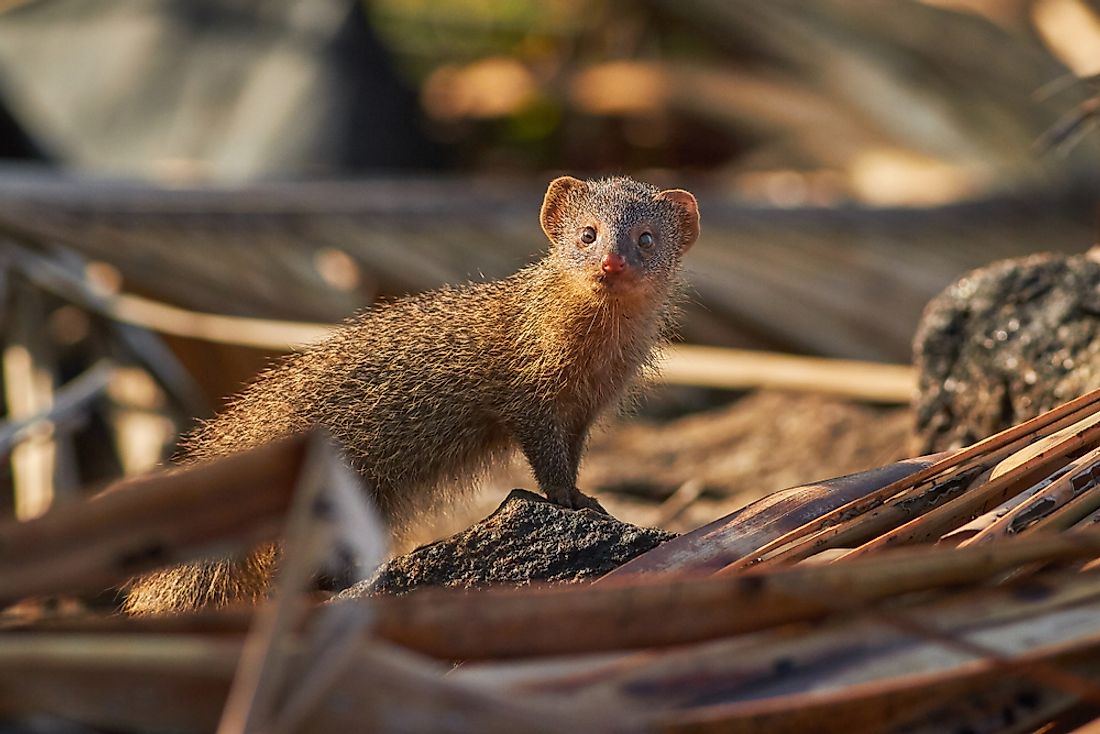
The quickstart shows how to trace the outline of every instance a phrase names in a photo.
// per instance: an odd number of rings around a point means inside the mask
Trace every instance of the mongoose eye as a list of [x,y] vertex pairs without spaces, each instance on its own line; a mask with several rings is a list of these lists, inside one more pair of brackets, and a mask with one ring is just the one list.
[[588,244],[595,242],[597,235],[596,230],[590,226],[586,226],[581,233],[581,242]]
[[638,244],[641,248],[645,249],[649,249],[653,245],[654,241],[653,235],[648,232],[644,232],[639,236],[638,240]]

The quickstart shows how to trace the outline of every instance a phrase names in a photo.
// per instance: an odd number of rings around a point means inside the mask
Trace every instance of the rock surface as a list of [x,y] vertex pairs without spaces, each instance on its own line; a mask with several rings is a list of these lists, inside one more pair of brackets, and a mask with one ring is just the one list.
[[919,452],[927,452],[965,446],[1100,386],[1100,251],[1074,256],[1040,255],[999,262],[970,273],[928,303],[914,342],[914,358],[919,374],[919,394],[915,402]]
[[637,527],[589,510],[575,511],[562,508],[531,492],[517,489],[512,491],[493,514],[460,533],[393,559],[380,568],[374,577],[342,592],[336,598],[352,598],[378,593],[403,593],[421,586],[477,588],[499,584],[522,585],[533,582],[570,582],[599,576],[675,536],[664,531]]

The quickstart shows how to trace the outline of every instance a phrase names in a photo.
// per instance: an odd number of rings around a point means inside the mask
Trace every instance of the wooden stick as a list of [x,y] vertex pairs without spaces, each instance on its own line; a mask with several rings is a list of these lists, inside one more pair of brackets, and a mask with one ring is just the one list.
[[1065,529],[1100,507],[1100,492],[1087,490],[1096,483],[1089,470],[1095,472],[1100,461],[1100,449],[1093,449],[1084,456],[1071,462],[1060,470],[1056,479],[1039,483],[1043,487],[966,541],[961,545],[977,545],[1002,537],[1040,530],[1049,526],[1053,522],[1058,522],[1058,529]]
[[462,666],[455,674],[462,679],[507,686],[518,695],[554,697],[565,702],[579,696],[612,709],[641,707],[657,720],[709,702],[727,701],[727,706],[797,694],[811,688],[824,694],[857,682],[952,669],[967,658],[984,659],[998,666],[1006,679],[1026,680],[1043,687],[1065,690],[1094,702],[1100,689],[1092,680],[1043,662],[1021,663],[1016,657],[1041,646],[1088,638],[1100,632],[1094,617],[1100,606],[1098,575],[1049,575],[1031,588],[1048,594],[1028,593],[1028,583],[947,594],[905,606],[875,607],[841,615],[830,621],[735,638],[598,660],[583,670],[584,658],[565,668],[556,660]]
[[779,491],[695,530],[668,541],[620,566],[598,580],[598,584],[611,583],[637,574],[676,570],[715,571],[745,556],[761,546],[839,507],[931,466],[947,454],[906,460],[871,470]]
[[829,394],[859,400],[886,403],[909,403],[917,387],[915,373],[911,366],[812,357],[713,347],[678,345],[667,350],[661,363],[660,381],[669,384],[739,390],[763,388]]
[[29,429],[42,421],[58,422],[63,421],[81,410],[105,391],[114,372],[114,366],[109,360],[101,360],[67,383],[57,392],[51,405],[34,415],[10,420],[0,425],[0,457],[10,451],[13,446],[28,438]]
[[83,278],[34,250],[19,246],[20,256],[14,263],[35,284],[108,319],[151,331],[210,342],[246,346],[268,350],[287,351],[319,340],[332,330],[333,325],[302,322],[294,322],[204,313],[181,308],[136,295],[121,293],[113,294],[98,292],[89,287]]
[[[25,420],[52,409],[56,376],[54,368],[55,356],[44,339],[44,312],[40,294],[25,283],[17,283],[13,291],[14,309],[5,336],[2,358],[4,399],[9,411],[9,420]],[[43,430],[19,444],[11,457],[15,516],[22,520],[29,520],[46,512],[54,502],[62,475],[60,471],[63,447],[59,444],[49,423],[37,423]]]
[[276,535],[291,498],[301,462],[306,437],[299,435],[219,460],[125,480],[96,498],[64,505],[38,519],[22,523],[13,521],[0,524],[0,600],[10,602],[29,595],[65,592],[97,591],[159,566],[251,546]]
[[[90,725],[128,731],[164,731],[204,733],[214,731],[242,648],[242,639],[111,635],[0,635],[0,714],[21,715],[49,712]],[[610,720],[606,713],[574,707],[563,710],[558,702],[520,700],[504,692],[452,682],[444,677],[445,667],[378,642],[356,650],[350,665],[299,732],[376,732],[383,734],[438,730],[442,721],[447,731],[459,734],[507,734],[518,731],[545,734],[567,734],[580,731],[624,731],[631,717],[619,711]],[[288,664],[295,668],[305,663],[300,645],[296,645]]]
[[[1100,411],[1078,420],[1079,414],[1075,412],[1031,435],[1020,438],[965,465],[943,479],[901,493],[879,505],[761,560],[762,565],[774,565],[804,559],[828,549],[857,547],[834,559],[854,557],[888,545],[909,542],[929,542],[966,523],[974,516],[1000,504],[1058,468],[1070,454],[1083,446],[1091,446],[1100,436]],[[732,573],[747,564],[743,559],[724,572]]]
[[1005,515],[1047,487],[1071,467],[1067,465],[992,509],[950,532],[943,535],[936,543],[940,544],[963,545],[971,544],[971,539],[983,532]]
[[110,730],[141,731],[212,732],[241,648],[239,639],[146,635],[140,636],[95,634],[91,635],[9,635],[0,637],[0,710],[9,716],[48,713]]
[[136,361],[146,366],[174,398],[179,401],[190,415],[199,415],[206,412],[208,400],[192,377],[154,331],[147,325],[122,318],[114,312],[112,296],[95,290],[79,275],[66,266],[40,254],[36,251],[7,240],[8,245],[18,249],[20,257],[14,261],[24,276],[34,285],[59,297],[107,318],[111,323],[120,343],[126,347]]
[[561,701],[531,700],[515,696],[509,692],[453,682],[443,675],[446,668],[375,640],[353,658],[351,667],[340,677],[334,688],[298,731],[323,733],[353,731],[387,734],[445,731],[455,734],[513,734],[517,732],[536,734],[575,734],[579,732],[643,732],[637,712],[630,711],[606,711],[578,702],[563,706]]
[[[568,696],[577,693],[599,695],[598,688],[612,689],[617,696],[644,697],[648,709],[679,705],[690,690],[674,685],[688,670],[701,686],[704,678],[721,679],[715,683],[731,693],[738,686],[753,686],[754,681],[776,680],[776,663],[785,659],[793,668],[822,670],[826,666],[845,666],[845,656],[878,655],[887,658],[908,646],[922,645],[937,655],[972,654],[999,657],[1033,643],[1021,639],[1010,648],[990,645],[981,631],[1033,625],[1037,632],[1043,618],[1069,609],[1094,608],[1100,603],[1100,573],[1054,572],[994,587],[983,586],[925,595],[895,605],[848,609],[846,600],[838,599],[834,607],[842,611],[830,620],[689,645],[663,651],[645,651],[631,655],[587,656],[563,667],[561,658],[513,663],[503,662],[464,665],[455,675],[483,680],[493,679],[518,691]],[[589,668],[583,676],[575,674],[583,665]]]
[[417,591],[401,597],[384,597],[365,602],[376,606],[376,633],[409,648],[439,657],[483,659],[586,652],[671,645],[744,633],[794,621],[818,618],[833,612],[841,601],[856,607],[902,593],[947,585],[980,582],[999,572],[1035,562],[1088,558],[1100,555],[1100,529],[1070,535],[1021,538],[992,547],[900,549],[841,564],[780,568],[728,577],[647,576],[643,583],[589,587],[561,587],[527,590],[487,590],[475,594],[442,590]]
[[[1100,388],[1038,416],[953,453],[933,464],[866,495],[855,499],[756,548],[728,566],[730,573],[756,563],[759,559],[820,532],[818,543],[828,537],[839,533],[845,521],[880,506],[892,497],[941,475],[946,476],[948,472],[968,462],[982,458],[999,456],[1001,452],[1013,450],[1013,446],[1024,446],[1038,438],[1043,438],[1100,410]],[[816,550],[807,550],[801,557],[812,554]]]
[[[300,730],[354,659],[365,629],[373,622],[371,611],[338,605],[325,605],[313,615],[304,641],[308,663],[306,669],[297,671],[293,684],[272,719],[263,725],[268,734],[288,734]],[[331,541],[321,550],[330,557],[340,556],[357,558],[361,572],[360,579],[371,576],[385,559],[388,536],[382,517],[362,484],[364,479],[346,464],[330,442],[316,445],[326,459],[320,504],[311,500],[311,519],[318,528],[316,534]],[[291,553],[288,533],[287,554]]]
[[114,441],[123,476],[132,476],[154,470],[165,458],[165,450],[176,434],[169,407],[171,398],[149,371],[141,367],[129,365],[115,368],[108,389],[110,398],[105,411]]
[[[459,679],[458,683],[475,683],[484,692],[515,687],[510,699],[532,705],[532,713],[583,696],[585,710],[615,710],[617,720],[634,710],[648,718],[667,719],[673,710],[682,709],[684,670],[691,671],[692,682],[720,684],[731,696],[740,685],[752,685],[753,676],[775,677],[775,661],[794,654],[802,667],[818,659],[831,660],[846,650],[881,650],[884,667],[889,670],[891,651],[901,643],[935,645],[948,638],[954,650],[953,630],[1003,627],[1009,621],[1023,626],[1051,611],[1079,606],[1087,599],[1095,606],[1099,580],[1096,575],[1060,574],[1016,588],[983,589],[977,593],[938,599],[901,613],[922,623],[915,631],[878,625],[877,610],[869,610],[866,616],[846,619],[842,628],[818,627],[793,638],[790,634],[745,640],[750,646],[738,648],[731,640],[704,647],[683,648],[660,655],[649,653],[579,677],[561,673],[552,663],[539,675],[527,674],[517,687],[505,667],[495,680],[484,674]],[[105,663],[103,641],[115,639],[128,641],[118,649],[136,651],[155,649],[162,635],[69,635],[70,643],[57,633],[8,636],[9,640],[54,640],[56,664],[75,663],[86,668]],[[377,675],[412,675],[407,682],[424,693],[434,689],[447,698],[461,690],[438,681],[439,671],[422,664],[409,669],[412,658],[394,668],[381,660],[382,669],[364,668],[363,649],[348,641],[347,649],[359,649],[354,670],[335,681],[336,700],[344,700]],[[1017,661],[1010,653],[993,655],[1000,674],[1041,681],[1051,665],[1042,661]],[[382,703],[378,709],[361,701],[354,711],[365,721],[384,714],[387,704],[372,696],[369,701]],[[331,698],[321,699],[311,721],[339,715]],[[292,665],[295,671],[312,666],[314,649],[302,646]],[[87,654],[88,647],[99,645],[100,655],[70,660],[65,653],[74,648]],[[10,661],[16,673],[26,671],[35,657],[24,652],[25,657]],[[378,641],[367,641],[368,657],[377,661]],[[591,694],[597,688],[618,692],[618,701],[605,696]],[[148,620],[119,620],[134,629]],[[491,595],[477,594],[486,605],[496,601]],[[0,654],[0,681],[5,679],[4,656]],[[451,620],[452,625],[462,628],[463,620]],[[334,605],[352,612],[351,605]],[[707,715],[713,710],[703,709],[696,712]],[[142,639],[149,639],[152,644],[144,647]],[[35,651],[37,642],[24,648]],[[0,653],[3,649],[4,636],[0,636]],[[926,639],[925,630],[936,633]],[[385,652],[385,659],[397,651]]]
[[[665,717],[661,723],[661,730],[668,732],[728,732],[738,734],[777,734],[813,731],[825,733],[876,730],[879,725],[887,722],[904,723],[895,719],[899,711],[917,714],[933,703],[959,698],[980,690],[1005,677],[1006,673],[996,661],[980,659],[959,666],[953,670],[902,676],[844,687],[823,693],[810,692],[692,710]],[[1100,636],[1088,639],[1047,646],[1016,657],[1015,661],[1023,669],[1032,664],[1054,665],[1095,677],[1098,668],[1093,659],[1100,648]]]
[[922,514],[893,531],[878,537],[851,551],[843,558],[854,558],[891,546],[932,541],[954,528],[1000,504],[1066,463],[1067,457],[1079,451],[1094,448],[1100,439],[1100,413],[1064,429],[1050,438],[1059,440],[1045,444],[1043,450],[996,478]]
[[693,477],[684,482],[656,508],[656,518],[652,521],[653,527],[665,527],[680,516],[701,496],[704,486],[702,480]]
[[331,527],[320,516],[322,486],[327,470],[326,463],[334,458],[332,452],[324,451],[318,435],[314,435],[308,444],[303,464],[297,476],[294,501],[288,514],[284,536],[284,557],[286,561],[279,570],[276,597],[262,603],[255,613],[252,627],[245,640],[239,665],[217,730],[218,734],[248,734],[269,730],[285,680],[291,651],[289,643],[292,631],[300,625],[308,609],[304,594],[317,567],[331,544]]

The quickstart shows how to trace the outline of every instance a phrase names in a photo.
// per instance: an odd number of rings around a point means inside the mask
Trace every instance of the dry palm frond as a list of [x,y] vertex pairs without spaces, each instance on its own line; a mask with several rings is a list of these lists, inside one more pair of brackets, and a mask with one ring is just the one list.
[[[132,481],[125,487],[25,524],[0,527],[0,597],[94,589],[156,564],[244,545],[277,534],[289,515],[284,541],[290,558],[274,601],[256,611],[234,609],[158,618],[8,619],[0,638],[0,709],[12,716],[51,711],[92,726],[190,731],[240,732],[317,730],[618,731],[915,731],[986,724],[991,711],[1035,727],[1100,703],[1100,572],[1091,569],[1100,557],[1100,492],[1092,475],[1100,452],[1100,390],[963,450],[789,490],[652,550],[595,585],[474,591],[426,590],[315,606],[299,590],[327,549],[354,537],[381,535],[366,522],[338,527],[333,518],[358,515],[361,494],[344,487],[339,512],[316,515],[315,492],[338,492],[342,479],[319,471],[318,443],[301,437],[227,459]],[[825,550],[835,551],[814,564],[797,563]],[[128,696],[158,702],[125,706]],[[468,661],[448,676],[446,662]],[[842,542],[860,541],[846,553]]]

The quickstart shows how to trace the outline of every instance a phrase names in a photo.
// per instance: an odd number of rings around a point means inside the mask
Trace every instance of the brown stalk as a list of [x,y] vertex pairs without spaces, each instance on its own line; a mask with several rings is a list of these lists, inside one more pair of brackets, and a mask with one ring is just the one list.
[[717,570],[776,538],[854,499],[864,496],[930,465],[943,456],[939,455],[910,459],[867,471],[780,491],[699,528],[668,541],[622,565],[599,579],[596,584],[614,583],[638,574],[673,571],[694,571]]
[[[242,638],[219,640],[171,636],[94,635],[24,635],[0,637],[0,713],[12,716],[47,713],[94,726],[131,731],[212,732],[216,728],[242,648]],[[391,733],[436,730],[445,721],[448,731],[477,733],[611,731],[631,730],[630,719],[624,712],[565,710],[556,705],[518,701],[499,692],[448,681],[443,675],[445,669],[378,642],[358,652],[315,711],[295,731],[312,732],[370,732]],[[286,664],[291,675],[311,664],[294,640]]]
[[[820,532],[819,542],[837,534],[845,520],[864,514],[887,501],[891,497],[946,473],[972,460],[980,460],[987,455],[1015,444],[1022,446],[1038,437],[1043,437],[1074,423],[1100,409],[1100,390],[1096,390],[1034,418],[956,452],[923,469],[900,479],[865,496],[851,501],[755,549],[729,565],[730,572],[750,565],[782,548]],[[802,558],[819,549],[815,545],[815,550],[806,552]]]
[[1061,466],[1068,456],[1083,449],[1092,448],[1100,438],[1100,413],[1072,426],[1068,427],[1043,442],[1042,450],[1031,455],[1028,459],[988,482],[972,489],[940,506],[936,507],[903,525],[892,532],[879,537],[846,554],[845,559],[855,558],[892,546],[931,541],[975,516],[995,507]]
[[1050,529],[1065,529],[1100,507],[1100,492],[1089,486],[1096,482],[1089,473],[1100,466],[1100,449],[1095,449],[1084,456],[1070,463],[1056,480],[1004,515],[965,543],[965,545],[988,542],[997,538]]
[[[660,730],[668,732],[729,732],[737,734],[775,734],[811,731],[824,732],[879,731],[886,724],[897,722],[898,714],[904,714],[903,720],[951,698],[957,699],[988,687],[992,683],[1001,681],[1006,674],[996,661],[980,659],[949,671],[903,676],[844,687],[825,692],[810,692],[740,703],[721,705],[668,716],[660,723]],[[1094,657],[1100,649],[1100,636],[1049,646],[1018,656],[1014,659],[1022,670],[1031,665],[1040,664],[1057,666],[1091,678],[1099,672]]]
[[[1098,609],[1100,577],[1095,574],[1051,574],[1040,580],[928,597],[904,605],[853,607],[844,599],[831,600],[835,611],[844,612],[823,623],[701,643],[655,654],[647,651],[589,665],[589,669],[562,669],[555,659],[542,664],[527,662],[520,667],[501,662],[462,667],[459,675],[478,681],[495,681],[525,694],[600,699],[610,706],[643,706],[652,711],[680,709],[720,692],[726,701],[765,695],[760,686],[783,687],[783,678],[776,678],[777,667],[791,671],[785,682],[828,683],[830,675],[847,676],[859,665],[869,675],[880,669],[882,678],[897,674],[896,658],[918,649],[922,667],[913,672],[956,663],[960,651],[966,657],[990,658],[1015,671],[1013,652],[1046,643],[1014,640],[1022,627],[1045,634],[1047,643],[1066,638],[1057,625],[1044,624],[1044,619],[1073,608]],[[1063,685],[1063,671],[1041,667],[1028,669],[1026,677],[1095,698],[1095,685],[1074,676]],[[693,682],[689,687],[676,685],[687,677]],[[1090,628],[1078,637],[1098,631]]]
[[23,523],[10,521],[0,524],[0,600],[8,603],[30,595],[99,591],[153,568],[210,554],[243,548],[277,536],[292,495],[303,454],[305,436],[296,436],[214,462],[163,471],[120,482],[98,497],[64,505],[40,518]]
[[600,587],[557,587],[527,590],[489,590],[476,593],[430,590],[361,602],[371,604],[377,615],[375,633],[408,648],[440,658],[489,659],[667,646],[734,635],[828,615],[842,598],[853,607],[904,593],[958,584],[979,583],[1000,572],[1031,563],[1100,556],[1100,531],[1083,531],[1075,535],[1022,538],[991,547],[903,549],[841,564],[780,568],[728,577],[652,577],[641,583]]

